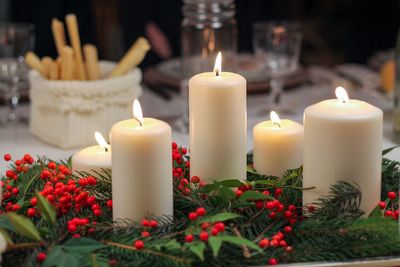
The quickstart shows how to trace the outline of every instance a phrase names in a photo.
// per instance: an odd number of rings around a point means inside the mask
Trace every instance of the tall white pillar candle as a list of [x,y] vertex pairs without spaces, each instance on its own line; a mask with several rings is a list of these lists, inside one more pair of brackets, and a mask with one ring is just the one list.
[[303,140],[304,130],[302,125],[293,121],[285,119],[281,121],[277,115],[273,110],[270,115],[271,120],[262,122],[256,125],[253,130],[253,140],[254,144],[253,155],[253,161],[254,169],[259,173],[265,175],[270,175],[280,177],[286,170],[298,168],[303,164]]
[[139,101],[135,100],[134,107],[134,119],[127,120],[116,123],[111,130],[111,143],[113,148],[112,155],[112,185],[113,207],[113,219],[124,219],[139,220],[146,216],[153,215],[159,216],[164,215],[173,216],[173,191],[171,147],[172,142],[170,126],[165,122],[152,118],[142,118]]
[[110,147],[99,132],[95,132],[95,137],[99,145],[88,147],[77,152],[72,156],[71,163],[73,172],[76,176],[81,172],[86,172],[92,175],[96,175],[96,173],[101,173],[103,169],[111,169],[111,152]]
[[376,206],[380,199],[381,177],[381,162],[383,112],[378,108],[362,101],[356,100],[349,100],[346,91],[340,86],[336,90],[337,99],[326,100],[313,105],[306,108],[304,115],[305,138],[304,143],[304,161],[303,186],[308,187],[315,186],[315,189],[303,191],[303,204],[311,203],[321,196],[326,196],[329,191],[329,186],[340,180],[355,182],[359,185],[362,193],[361,209],[368,213]]
[[198,175],[201,179],[208,180],[239,179],[244,180],[246,177],[246,152],[247,147],[246,132],[246,80],[241,76],[237,74],[228,72],[221,72],[221,57],[219,53],[217,58],[214,72],[210,72],[198,74],[192,77],[189,82],[189,118],[191,169],[191,176]]

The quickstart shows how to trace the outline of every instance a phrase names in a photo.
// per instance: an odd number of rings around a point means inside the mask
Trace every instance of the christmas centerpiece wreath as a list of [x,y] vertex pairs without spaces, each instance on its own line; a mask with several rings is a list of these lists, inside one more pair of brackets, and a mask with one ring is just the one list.
[[311,205],[301,206],[302,184],[302,169],[289,170],[283,177],[268,177],[259,175],[251,168],[252,156],[247,157],[249,165],[246,182],[227,180],[206,184],[198,177],[189,177],[190,162],[186,149],[173,144],[174,219],[166,217],[146,218],[139,222],[120,221],[112,222],[111,175],[110,170],[105,170],[94,177],[83,173],[79,177],[72,175],[67,162],[56,163],[45,158],[33,159],[29,154],[18,160],[13,160],[7,153],[3,158],[12,164],[2,179],[3,195],[0,219],[0,246],[3,266],[215,266],[236,266],[259,265],[313,261],[339,261],[381,256],[400,255],[400,240],[397,221],[399,213],[397,190],[400,177],[399,162],[383,159],[381,201],[369,216],[363,216],[359,208],[361,193],[357,185],[341,181],[331,186],[331,194]]

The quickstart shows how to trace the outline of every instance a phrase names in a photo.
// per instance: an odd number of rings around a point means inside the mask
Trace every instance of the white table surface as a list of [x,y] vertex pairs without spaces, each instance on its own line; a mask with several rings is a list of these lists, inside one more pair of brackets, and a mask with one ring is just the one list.
[[[36,156],[37,155],[41,156],[45,155],[50,158],[56,160],[65,159],[69,157],[80,148],[65,150],[47,144],[39,140],[31,135],[27,125],[9,125],[5,127],[0,127],[0,174],[5,172],[7,164],[2,158],[5,153],[9,153],[15,158],[20,158],[26,153]],[[302,122],[304,108],[309,105],[328,98],[334,98],[334,89],[327,85],[306,85],[285,92],[283,100],[296,111],[296,114],[291,116],[281,116],[298,122]],[[176,96],[170,101],[166,101],[149,90],[145,90],[144,94],[140,99],[144,115],[148,117],[155,117],[167,121],[171,121],[180,113],[179,104],[180,99]],[[381,148],[386,148],[396,145],[391,140],[391,117],[392,101],[384,97],[377,97],[365,92],[366,91],[349,91],[350,98],[361,99],[379,107],[384,110],[384,141]],[[257,123],[270,118],[268,114],[260,115],[260,111],[267,102],[267,94],[248,95],[248,148],[252,149],[252,129]],[[182,145],[187,146],[189,141],[188,135],[173,130],[173,140]],[[389,159],[400,160],[400,147],[387,155]],[[21,114],[28,116],[29,112],[29,105],[25,105],[20,107]],[[0,115],[4,115],[4,110],[0,110]]]

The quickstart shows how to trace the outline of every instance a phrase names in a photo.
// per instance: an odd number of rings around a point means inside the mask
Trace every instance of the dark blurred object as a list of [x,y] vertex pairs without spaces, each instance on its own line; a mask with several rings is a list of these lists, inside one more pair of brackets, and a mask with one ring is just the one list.
[[[151,0],[141,1],[140,6],[137,1],[127,0],[119,0],[120,4],[120,15],[122,30],[123,28],[125,49],[128,49],[137,38],[141,36],[146,36],[149,40],[153,48],[147,55],[141,66],[144,67],[154,64],[171,57],[180,55],[180,27],[182,19],[181,0]],[[159,48],[159,54],[155,53],[154,47],[159,39],[171,48],[165,48],[166,53],[163,53]],[[158,28],[162,33],[156,40],[150,35],[157,35]],[[172,53],[167,52],[170,49]],[[154,26],[158,27],[155,30]]]
[[35,51],[38,56],[47,56],[56,57],[57,54],[51,31],[51,20],[55,17],[64,22],[65,14],[72,13],[76,14],[78,21],[81,40],[82,43],[94,43],[95,38],[93,29],[94,29],[93,17],[91,11],[90,0],[25,0],[10,0],[10,19],[15,22],[29,22],[35,24],[35,34],[36,38],[35,45]]

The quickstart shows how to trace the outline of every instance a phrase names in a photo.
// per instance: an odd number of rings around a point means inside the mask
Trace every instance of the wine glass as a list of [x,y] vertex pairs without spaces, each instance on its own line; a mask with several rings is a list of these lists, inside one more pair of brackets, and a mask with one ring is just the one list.
[[32,24],[20,23],[0,23],[0,91],[7,105],[8,109],[5,119],[3,119],[2,124],[7,124],[11,122],[20,122],[17,111],[19,103],[20,96],[19,92],[21,88],[27,85],[28,81],[27,72],[28,74],[28,69],[24,61],[24,56],[26,52],[33,49],[34,43],[34,27]]
[[282,21],[274,21],[270,22],[261,22],[254,24],[253,31],[253,41],[255,58],[263,67],[269,80],[271,91],[271,96],[267,110],[269,111],[274,110],[284,114],[292,113],[291,109],[281,103],[282,93],[286,77],[289,75],[294,73],[298,68],[302,37],[301,26],[298,22]]

